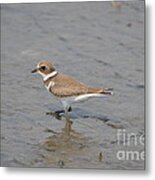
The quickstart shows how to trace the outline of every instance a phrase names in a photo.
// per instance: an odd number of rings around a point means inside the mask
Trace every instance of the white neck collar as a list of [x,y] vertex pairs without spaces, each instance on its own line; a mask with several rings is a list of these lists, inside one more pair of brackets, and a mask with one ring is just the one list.
[[53,77],[57,74],[59,73],[57,71],[53,71],[53,72],[45,76],[44,76],[43,80],[45,81],[52,77]]

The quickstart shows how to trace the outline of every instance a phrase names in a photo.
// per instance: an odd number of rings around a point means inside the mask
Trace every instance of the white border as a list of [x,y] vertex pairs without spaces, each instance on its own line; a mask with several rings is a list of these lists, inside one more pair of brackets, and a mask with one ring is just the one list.
[[[95,179],[101,180],[106,179],[110,180],[118,178],[121,180],[130,180],[131,178],[137,180],[142,180],[147,178],[152,179],[155,175],[155,171],[153,171],[155,159],[155,129],[154,131],[155,125],[155,112],[154,114],[155,108],[155,79],[155,56],[153,52],[155,52],[155,43],[153,44],[155,41],[155,27],[154,23],[155,11],[155,0],[146,0],[147,10],[148,11],[146,15],[149,16],[145,19],[148,21],[146,25],[149,25],[146,29],[147,39],[146,47],[147,51],[146,59],[147,65],[147,96],[148,100],[146,101],[148,107],[147,117],[146,122],[147,120],[147,133],[149,134],[148,138],[147,151],[147,160],[148,158],[147,164],[148,168],[145,172],[141,171],[128,171],[130,172],[122,171],[118,171],[86,170],[69,170],[47,169],[31,169],[33,168],[27,169],[19,169],[11,168],[13,169],[4,168],[0,168],[0,175],[1,179],[10,180],[8,179],[25,180],[30,179],[34,177],[35,179],[40,180],[47,179],[45,180],[51,179],[76,180],[82,179],[86,178],[90,180]],[[21,0],[0,0],[0,3],[31,2],[33,1],[24,0],[20,1]],[[32,2],[48,2],[44,1],[38,0]]]
[[[30,3],[34,2],[32,3],[45,2],[72,2],[75,1],[73,2],[78,1],[85,1],[83,0],[0,0],[0,3]],[[87,1],[112,1],[110,0],[84,0]],[[124,1],[126,0],[122,0],[120,1]]]
[[[75,1],[73,2],[86,1],[112,1],[110,0],[0,0],[0,3],[30,3],[34,2],[32,3],[45,2],[72,2]],[[127,1],[125,0],[119,0],[122,1]],[[116,1],[118,0],[113,0]],[[135,0],[131,0],[133,1]]]

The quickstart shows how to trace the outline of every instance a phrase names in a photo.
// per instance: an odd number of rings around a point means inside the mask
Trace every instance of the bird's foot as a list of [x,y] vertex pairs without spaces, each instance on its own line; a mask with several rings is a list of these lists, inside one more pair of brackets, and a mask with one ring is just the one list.
[[[65,111],[63,110],[57,110],[59,111],[50,112],[46,112],[46,115],[51,115],[55,117],[56,119],[61,120],[62,115],[66,114],[65,113]],[[72,110],[72,109],[70,106],[69,109],[66,111],[71,112]]]
[[57,110],[59,111],[51,112],[46,112],[46,115],[51,115],[55,117],[56,119],[61,120],[62,114],[66,113],[65,112],[64,110]]

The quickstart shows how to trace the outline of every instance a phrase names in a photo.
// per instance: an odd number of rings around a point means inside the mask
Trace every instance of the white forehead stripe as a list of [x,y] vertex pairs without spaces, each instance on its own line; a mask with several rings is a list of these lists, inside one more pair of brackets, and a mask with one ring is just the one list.
[[53,71],[53,72],[47,75],[44,75],[46,76],[42,79],[45,81],[52,77],[54,77],[58,72],[57,71]]
[[38,63],[37,66],[37,68],[40,68],[40,63]]

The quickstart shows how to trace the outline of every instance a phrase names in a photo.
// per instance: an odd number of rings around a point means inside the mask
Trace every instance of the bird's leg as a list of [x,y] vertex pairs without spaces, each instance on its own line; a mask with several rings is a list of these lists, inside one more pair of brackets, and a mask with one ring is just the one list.
[[57,114],[65,113],[65,111],[63,110],[58,110],[54,112]]
[[[53,112],[59,116],[62,116],[59,114],[65,114],[65,110],[60,110]],[[72,108],[70,106],[67,111],[67,112],[71,112],[72,110]]]
[[70,135],[71,130],[71,126],[73,122],[71,121],[68,113],[69,112],[71,111],[71,107],[67,107],[69,108],[65,108],[65,116],[66,120],[65,127],[65,131],[67,135]]
[[55,117],[56,119],[61,120],[61,113],[62,113],[66,112],[63,110],[59,111],[61,110],[53,112],[47,112],[46,115],[51,115]]
[[72,107],[70,106],[69,105],[68,112],[71,112],[72,111]]
[[54,112],[55,116],[58,120],[61,120],[62,115],[60,115],[65,113],[65,111],[63,110],[59,110]]
[[[65,114],[65,110],[56,110],[58,111],[50,112],[46,112],[46,115],[51,115],[55,117],[56,119],[61,120],[62,115]],[[67,110],[67,112],[71,112],[72,110],[72,109],[70,106]]]
[[57,114],[59,115],[66,112],[63,110],[57,110],[59,111],[50,112],[46,112],[47,115],[50,115]]

